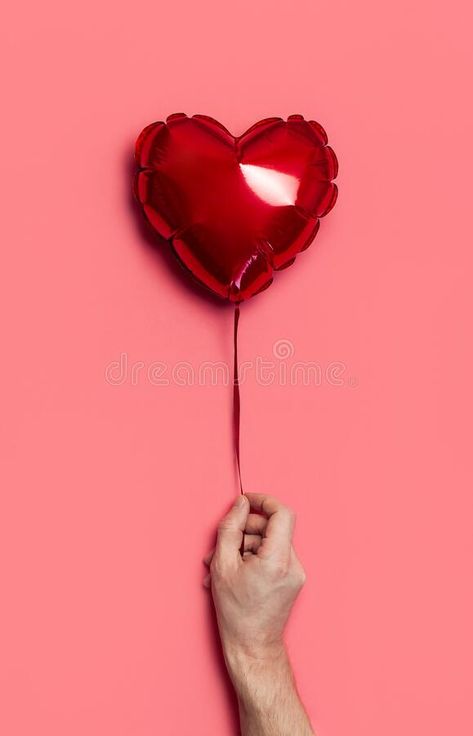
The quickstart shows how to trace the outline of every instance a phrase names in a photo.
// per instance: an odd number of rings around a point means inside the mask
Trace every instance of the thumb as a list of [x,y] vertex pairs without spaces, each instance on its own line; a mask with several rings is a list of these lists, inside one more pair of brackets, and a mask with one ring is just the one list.
[[240,495],[235,501],[231,509],[219,524],[215,554],[215,561],[223,565],[238,561],[239,557],[239,553],[250,508],[249,502],[246,496]]

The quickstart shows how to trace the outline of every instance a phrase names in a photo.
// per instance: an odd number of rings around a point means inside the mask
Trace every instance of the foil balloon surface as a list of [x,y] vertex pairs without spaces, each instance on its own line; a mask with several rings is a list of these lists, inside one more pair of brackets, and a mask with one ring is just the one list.
[[135,156],[138,167],[134,187],[136,197],[147,220],[160,235],[169,241],[178,259],[200,282],[224,299],[239,303],[271,285],[274,272],[292,264],[297,254],[309,246],[317,233],[320,219],[330,211],[337,199],[337,187],[333,182],[338,168],[336,156],[327,143],[326,133],[318,123],[306,120],[300,115],[292,115],[286,120],[271,117],[255,124],[239,137],[235,137],[217,121],[204,115],[187,116],[179,113],[145,127],[137,140]]

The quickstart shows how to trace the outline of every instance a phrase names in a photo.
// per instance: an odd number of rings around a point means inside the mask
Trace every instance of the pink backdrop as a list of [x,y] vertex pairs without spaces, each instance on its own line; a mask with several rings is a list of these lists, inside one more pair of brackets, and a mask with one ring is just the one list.
[[[234,733],[234,713],[215,644],[201,562],[216,522],[235,493],[228,386],[198,376],[202,363],[231,361],[231,314],[184,284],[170,259],[152,250],[130,203],[130,156],[135,136],[145,124],[179,110],[215,115],[236,134],[261,117],[299,112],[321,121],[341,162],[339,203],[322,225],[318,242],[264,294],[243,306],[240,356],[253,364],[243,388],[243,474],[248,489],[272,492],[298,510],[297,547],[308,571],[308,583],[290,625],[289,640],[301,690],[321,736],[471,736],[473,725],[471,425],[472,109],[468,88],[471,75],[471,6],[464,0],[293,2],[201,0],[197,2],[30,1],[8,4],[0,48],[6,79],[3,95],[2,214],[2,469],[1,552],[0,731],[7,736],[203,736]],[[275,363],[273,383],[261,375],[261,360]],[[165,365],[168,385],[157,385],[156,361]],[[311,364],[320,374],[317,381],[303,379]],[[297,361],[303,364],[296,380],[290,380]],[[125,354],[127,370],[113,365]]]

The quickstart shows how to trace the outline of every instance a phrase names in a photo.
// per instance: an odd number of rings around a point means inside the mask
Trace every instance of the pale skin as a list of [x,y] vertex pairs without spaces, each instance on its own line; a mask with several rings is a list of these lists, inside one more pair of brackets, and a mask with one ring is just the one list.
[[242,736],[314,736],[314,732],[299,696],[284,642],[284,630],[293,605],[305,581],[305,573],[293,549],[292,541],[295,518],[294,513],[273,497],[248,493],[237,498],[230,511],[219,524],[216,547],[204,560],[210,571],[203,582],[212,592],[225,662],[238,699]]

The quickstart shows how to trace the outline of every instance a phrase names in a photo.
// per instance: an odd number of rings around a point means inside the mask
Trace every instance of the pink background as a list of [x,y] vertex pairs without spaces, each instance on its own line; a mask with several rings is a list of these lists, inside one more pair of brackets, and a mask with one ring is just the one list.
[[[247,489],[271,492],[294,506],[299,515],[296,544],[308,572],[308,582],[290,624],[289,642],[301,692],[321,736],[472,736],[473,646],[471,449],[472,373],[471,329],[472,205],[471,6],[464,0],[294,2],[200,0],[196,2],[31,1],[8,4],[0,48],[6,79],[2,120],[2,370],[0,564],[1,568],[0,731],[6,736],[204,736],[234,733],[234,712],[215,643],[201,561],[210,544],[214,525],[236,492],[231,446],[230,391],[225,385],[156,385],[145,376],[151,362],[188,363],[194,371],[204,361],[231,361],[231,309],[221,308],[186,284],[169,258],[151,249],[129,200],[133,140],[144,125],[175,111],[213,115],[238,134],[260,117],[300,112],[323,123],[341,162],[339,203],[322,225],[317,243],[265,293],[243,307],[240,358],[272,360],[275,342],[289,340],[295,355],[280,362],[313,361],[322,367],[343,363],[342,386],[325,379],[318,385],[263,384],[252,371],[243,389],[243,474]],[[106,369],[124,353],[130,365],[142,361],[145,371],[114,386]]]

